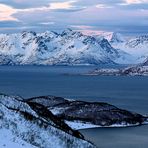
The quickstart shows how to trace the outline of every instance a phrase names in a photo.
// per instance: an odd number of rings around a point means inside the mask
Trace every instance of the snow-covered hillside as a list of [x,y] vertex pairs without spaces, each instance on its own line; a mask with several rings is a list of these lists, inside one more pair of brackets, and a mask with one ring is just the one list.
[[[84,138],[79,132],[74,130],[69,127],[66,123],[55,116],[50,112],[46,112],[46,116],[48,116],[48,118],[45,117],[45,114],[40,114],[39,109],[37,113],[35,109],[33,106],[34,105],[30,106],[22,99],[23,98],[4,95],[0,95],[0,148],[54,148],[91,148],[95,147],[90,143],[84,140]],[[40,107],[37,104],[36,105],[36,107]]]
[[0,64],[2,65],[7,64],[11,65],[16,64],[20,65],[27,64],[34,64],[41,65],[39,64],[48,65],[69,65],[84,64],[82,65],[91,64],[112,64],[116,62],[122,63],[123,59],[129,58],[129,55],[124,52],[114,48],[111,46],[107,39],[90,36],[83,35],[82,33],[68,29],[59,34],[51,31],[49,31],[42,33],[28,32],[24,32],[16,34],[1,34],[0,37]]

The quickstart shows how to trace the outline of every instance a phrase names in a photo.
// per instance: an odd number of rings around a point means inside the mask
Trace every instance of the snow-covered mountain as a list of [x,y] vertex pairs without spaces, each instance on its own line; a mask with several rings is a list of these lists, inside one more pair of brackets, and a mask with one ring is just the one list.
[[104,33],[97,36],[91,36],[85,35],[80,32],[71,30],[72,29],[65,29],[62,33],[58,33],[51,31],[47,31],[42,33],[28,32],[25,31],[21,33],[13,34],[0,34],[0,65],[22,65],[26,64],[47,65],[84,65],[95,64],[93,65],[102,64],[132,64],[139,63],[143,62],[148,55],[148,37],[147,35],[134,38],[127,39],[122,35],[118,33]]
[[49,111],[45,109],[42,105],[34,104],[30,104],[32,105],[27,104],[24,99],[18,97],[3,95],[1,93],[0,98],[0,148],[55,148],[76,148],[74,147],[81,148],[92,148],[96,147],[92,144],[86,141],[85,140],[82,134],[75,130],[74,130],[67,125],[64,121],[54,115]]
[[123,42],[119,42],[111,40],[110,43],[112,46],[113,47],[117,49],[119,49],[131,55],[133,60],[133,63],[138,64],[138,63],[142,63],[148,56],[148,35],[143,35],[136,37],[132,37],[128,39],[124,40],[121,41]]
[[7,64],[11,65],[16,64],[20,65],[21,64],[31,64],[56,65],[60,65],[64,64],[68,65],[83,64],[111,64],[116,62],[117,61],[121,61],[127,57],[128,56],[130,56],[124,52],[119,50],[112,47],[108,41],[104,38],[95,38],[97,37],[83,35],[82,33],[68,29],[59,34],[55,32],[49,32],[49,31],[42,33],[28,32],[24,32],[16,34],[1,34],[0,37],[0,64],[2,65]]
[[98,35],[94,35],[94,37],[100,38],[101,37],[107,39],[109,43],[121,43],[126,41],[126,37],[123,35],[117,32],[102,32]]
[[119,33],[114,32],[112,35],[111,40],[110,38],[110,43],[122,43],[126,41],[126,40],[123,35],[122,35]]

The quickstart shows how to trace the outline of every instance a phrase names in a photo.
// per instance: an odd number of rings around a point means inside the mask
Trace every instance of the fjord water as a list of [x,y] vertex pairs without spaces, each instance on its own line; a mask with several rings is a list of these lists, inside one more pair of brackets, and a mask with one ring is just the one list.
[[[97,67],[89,66],[78,66],[72,67],[68,66],[0,66],[0,92],[12,95],[20,95],[26,98],[35,96],[46,95],[52,95],[64,97],[74,99],[88,101],[101,101],[110,103],[119,107],[144,114],[148,114],[148,77],[133,77],[111,76],[89,76],[75,75],[78,73],[84,73],[92,70]],[[93,142],[101,148],[109,148],[107,147],[116,148],[148,148],[148,126],[146,125],[144,126],[125,128],[97,128],[93,129],[81,130],[81,131],[85,136],[87,138]]]

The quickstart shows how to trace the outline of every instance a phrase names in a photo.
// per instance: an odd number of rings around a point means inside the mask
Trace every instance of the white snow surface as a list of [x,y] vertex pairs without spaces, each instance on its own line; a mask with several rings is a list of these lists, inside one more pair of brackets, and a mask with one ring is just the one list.
[[[120,128],[125,127],[131,127],[140,125],[138,123],[136,124],[128,124],[123,122],[122,124],[115,124],[108,126],[103,126],[95,125],[90,123],[86,123],[79,121],[80,122],[76,121],[65,121],[69,126],[76,130],[88,129],[93,128],[100,128],[104,127],[105,128],[106,127],[107,128],[111,127],[109,128],[114,127],[114,128],[118,127],[122,127]],[[146,121],[144,124],[148,124]]]
[[0,148],[37,148],[37,147],[30,144],[24,141],[20,138],[19,137],[15,137],[12,132],[11,132],[7,129],[3,128],[1,129],[0,130]]
[[99,127],[101,126],[90,124],[92,123],[86,123],[75,121],[65,121],[70,127],[76,130],[84,129],[95,128]]

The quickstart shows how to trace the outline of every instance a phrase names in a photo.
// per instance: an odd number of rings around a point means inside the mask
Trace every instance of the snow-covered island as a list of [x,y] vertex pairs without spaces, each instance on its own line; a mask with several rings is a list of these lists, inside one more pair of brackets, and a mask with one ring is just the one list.
[[89,142],[85,140],[84,136],[76,129],[82,129],[96,127],[116,127],[135,126],[139,125],[146,124],[148,120],[147,117],[142,115],[118,108],[112,105],[106,103],[100,102],[93,102],[95,103],[79,101],[70,100],[59,97],[48,96],[36,97],[28,99],[27,100],[17,96],[10,96],[2,94],[0,96],[0,147],[10,148],[14,147],[25,148],[61,148],[76,148],[95,148],[96,146]]
[[83,75],[97,75],[112,76],[148,76],[148,66],[136,66],[134,67],[129,67],[122,69],[116,69],[112,68],[106,69],[108,68],[104,69],[95,69],[95,70],[90,72],[86,74]]
[[102,102],[91,102],[79,101],[67,99],[61,97],[47,96],[40,96],[42,97],[37,97],[31,98],[27,100],[28,104],[32,105],[33,104],[39,105],[39,104],[44,106],[49,111],[59,118],[65,121],[71,128],[76,129],[81,129],[97,127],[119,127],[134,126],[141,125],[147,123],[147,117],[141,115],[136,113],[121,109],[120,109],[115,106]]
[[81,75],[98,75],[102,76],[100,75],[105,76],[148,76],[148,59],[147,59],[142,63],[134,66],[130,66],[125,68],[97,68],[94,70],[87,73]]
[[118,68],[108,68],[104,69],[106,68],[100,69],[95,69],[95,70],[90,72],[84,75],[100,75],[113,76],[111,75],[118,76],[148,76],[148,59],[146,60],[141,64],[134,66],[129,66],[131,67],[116,69]]

